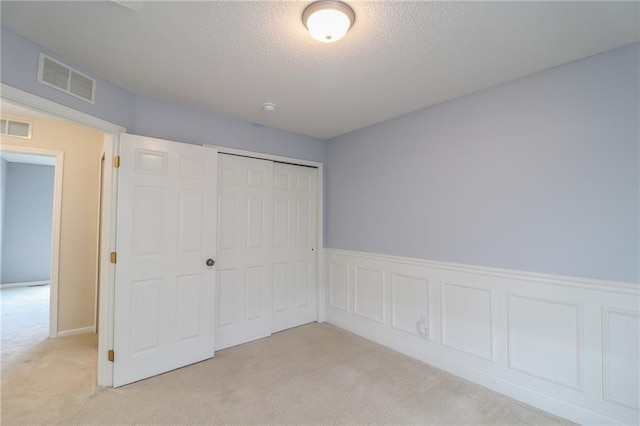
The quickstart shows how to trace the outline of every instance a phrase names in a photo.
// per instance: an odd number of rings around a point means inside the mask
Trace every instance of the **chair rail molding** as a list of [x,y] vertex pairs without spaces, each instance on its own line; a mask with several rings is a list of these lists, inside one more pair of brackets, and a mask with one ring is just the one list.
[[638,424],[640,420],[639,398],[640,344],[640,284],[596,280],[334,249],[325,249],[327,322],[458,376],[548,412],[581,424]]

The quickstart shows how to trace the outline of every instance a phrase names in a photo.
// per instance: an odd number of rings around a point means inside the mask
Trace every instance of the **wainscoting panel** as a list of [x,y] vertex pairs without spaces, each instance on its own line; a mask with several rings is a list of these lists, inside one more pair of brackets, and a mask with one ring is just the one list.
[[348,312],[349,301],[348,294],[348,271],[346,263],[328,263],[329,271],[327,276],[329,277],[329,283],[327,287],[329,290],[329,297],[328,295],[329,306]]
[[355,270],[354,291],[354,310],[355,314],[367,319],[384,324],[384,289],[383,272],[380,270],[373,270],[356,266]]
[[[557,276],[331,249],[326,249],[327,315],[328,322],[439,368],[536,407],[581,424],[638,424],[640,420],[639,398],[640,346],[640,285]],[[417,324],[426,324],[426,332],[418,333]]]
[[581,341],[582,328],[581,323],[582,311],[581,306],[573,303],[509,294],[508,303],[509,367],[539,378],[581,390],[581,360],[582,356]]
[[629,380],[629,377],[640,378],[640,371],[638,363],[640,356],[640,317],[637,313],[618,310],[607,307],[603,309],[604,369],[604,399],[638,410],[639,406],[640,394],[639,390],[640,380]]
[[422,318],[429,319],[429,290],[427,278],[394,273],[391,279],[392,292],[391,293],[391,307],[392,309],[391,326],[396,329],[415,335],[419,335],[417,328],[418,323]]
[[444,282],[442,286],[442,345],[482,358],[492,360],[492,322],[491,291],[483,289]]

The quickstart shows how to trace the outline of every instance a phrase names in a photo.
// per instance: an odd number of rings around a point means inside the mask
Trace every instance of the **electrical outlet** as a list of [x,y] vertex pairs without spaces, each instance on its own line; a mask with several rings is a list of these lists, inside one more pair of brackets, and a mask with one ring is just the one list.
[[429,330],[427,321],[425,317],[421,316],[419,321],[416,324],[416,329],[421,338],[426,339],[428,338],[429,334]]

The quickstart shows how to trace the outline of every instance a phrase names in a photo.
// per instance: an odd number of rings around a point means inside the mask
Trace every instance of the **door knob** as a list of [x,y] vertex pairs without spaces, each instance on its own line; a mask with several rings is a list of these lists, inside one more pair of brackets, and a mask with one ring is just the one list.
[[215,262],[213,259],[207,259],[206,264],[206,265],[212,267],[210,266],[214,266]]

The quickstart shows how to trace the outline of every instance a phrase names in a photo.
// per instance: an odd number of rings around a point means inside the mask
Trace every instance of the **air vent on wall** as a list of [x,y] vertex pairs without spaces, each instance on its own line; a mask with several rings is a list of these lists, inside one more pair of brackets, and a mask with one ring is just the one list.
[[94,104],[95,90],[95,79],[89,77],[40,52],[39,60],[38,77],[39,82],[66,93]]
[[0,119],[0,134],[5,135],[29,139],[31,138],[31,123],[9,119]]

